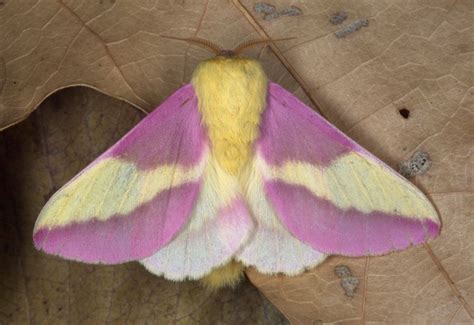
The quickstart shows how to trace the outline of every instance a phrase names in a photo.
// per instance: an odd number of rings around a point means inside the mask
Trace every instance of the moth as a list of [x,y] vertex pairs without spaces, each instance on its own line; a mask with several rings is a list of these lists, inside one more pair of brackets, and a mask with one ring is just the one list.
[[268,80],[259,61],[238,55],[244,48],[267,41],[246,42],[233,50],[223,50],[216,44],[197,38],[187,40],[210,48],[217,56],[200,63],[195,70],[190,83],[180,88],[122,138],[53,195],[42,210],[36,222],[33,237],[36,248],[64,258],[88,263],[117,264],[138,260],[148,271],[172,280],[203,279],[212,287],[236,283],[244,267],[251,266],[265,274],[296,275],[323,262],[328,255],[361,256],[385,254],[424,242],[439,235],[441,224],[436,210],[422,192],[279,85]]

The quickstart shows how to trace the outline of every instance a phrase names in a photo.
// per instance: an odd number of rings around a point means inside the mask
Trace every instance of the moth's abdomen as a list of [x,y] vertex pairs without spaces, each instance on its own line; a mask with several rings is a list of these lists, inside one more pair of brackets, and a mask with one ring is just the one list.
[[192,80],[199,102],[199,110],[202,116],[203,122],[207,129],[211,145],[212,154],[224,170],[233,175],[237,175],[245,163],[250,159],[252,144],[259,135],[259,127],[262,113],[264,109],[267,89],[267,78],[260,64],[256,60],[235,58],[224,58],[218,57],[201,63],[194,72]]

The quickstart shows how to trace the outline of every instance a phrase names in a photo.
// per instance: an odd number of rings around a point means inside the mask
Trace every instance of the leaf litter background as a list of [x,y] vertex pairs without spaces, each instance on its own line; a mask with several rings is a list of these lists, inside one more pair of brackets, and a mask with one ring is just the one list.
[[[474,315],[474,218],[473,160],[474,126],[474,2],[467,0],[268,1],[279,10],[293,5],[302,10],[303,15],[266,20],[253,10],[256,1],[220,0],[198,1],[105,0],[91,1],[24,1],[0,0],[0,128],[23,122],[0,133],[0,214],[0,323],[67,322],[71,323],[108,321],[123,322],[152,321],[162,323],[284,323],[284,319],[259,293],[256,287],[296,325],[321,322],[358,323],[364,322],[411,323],[472,323]],[[210,56],[206,51],[183,43],[159,38],[160,34],[185,37],[196,36],[209,39],[230,48],[245,40],[266,37],[279,38],[293,36],[297,39],[250,51],[248,55],[261,60],[270,78],[292,91],[346,133],[395,168],[418,150],[429,152],[434,166],[426,173],[411,180],[433,200],[441,214],[443,224],[442,235],[427,245],[382,257],[356,258],[332,257],[321,265],[296,278],[262,276],[251,269],[246,273],[253,285],[247,282],[234,291],[228,289],[212,296],[194,282],[176,284],[151,275],[136,263],[114,266],[94,266],[64,261],[35,251],[31,241],[31,232],[38,213],[50,195],[115,141],[175,90],[189,80],[193,69],[199,61]],[[338,265],[346,265],[360,282],[353,298],[346,296],[334,269]],[[334,32],[356,20],[368,18],[370,25],[344,38],[335,38]],[[333,14],[344,10],[349,16],[340,26],[329,22]],[[45,99],[60,89],[84,84],[111,97],[84,88],[65,89]],[[397,111],[403,108],[411,110],[407,120]]]

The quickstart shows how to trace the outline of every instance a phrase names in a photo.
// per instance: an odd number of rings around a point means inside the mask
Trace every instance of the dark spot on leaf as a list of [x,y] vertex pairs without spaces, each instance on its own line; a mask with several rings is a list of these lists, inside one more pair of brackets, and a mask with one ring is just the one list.
[[341,278],[341,285],[344,290],[345,290],[345,294],[350,297],[353,297],[356,289],[358,285],[359,281],[356,277],[352,276],[352,274],[350,268],[344,265],[339,265],[335,267],[335,272],[338,277]]
[[403,108],[399,109],[399,112],[402,117],[406,119],[408,119],[410,115],[410,110],[409,110],[406,108]]
[[254,11],[258,13],[262,13],[264,15],[263,19],[266,20],[272,20],[278,18],[282,16],[298,16],[302,14],[302,13],[301,9],[295,6],[290,6],[277,11],[276,10],[275,6],[268,3],[262,2],[257,2],[254,6]]
[[341,12],[337,12],[332,15],[329,20],[331,24],[336,25],[341,24],[348,16],[346,12],[344,11],[339,11]]
[[254,8],[255,12],[260,13],[269,14],[275,11],[275,6],[272,5],[264,2],[257,2],[254,6]]
[[335,272],[338,277],[343,278],[352,275],[350,270],[349,267],[348,267],[344,265],[339,265],[335,267]]
[[351,34],[360,29],[369,25],[369,22],[367,18],[363,18],[365,19],[358,19],[353,22],[350,24],[339,30],[334,33],[337,38],[343,38],[350,34]]
[[280,15],[285,16],[298,16],[302,14],[302,10],[299,8],[295,6],[292,6],[285,8],[280,11]]
[[408,178],[418,175],[421,175],[425,173],[431,168],[432,162],[428,153],[421,151],[417,151],[411,158],[406,161],[401,163],[399,167],[399,173],[405,177]]
[[351,276],[349,277],[343,278],[341,281],[341,285],[345,291],[346,295],[350,297],[354,297],[354,293],[358,286],[359,280],[355,277]]

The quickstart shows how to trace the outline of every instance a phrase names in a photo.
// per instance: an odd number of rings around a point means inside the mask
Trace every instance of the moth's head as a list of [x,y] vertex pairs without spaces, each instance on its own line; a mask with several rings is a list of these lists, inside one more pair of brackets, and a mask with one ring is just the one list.
[[236,52],[234,50],[230,50],[222,49],[217,53],[216,57],[232,58],[236,57]]
[[204,47],[209,50],[216,54],[216,58],[235,58],[239,57],[244,50],[257,45],[266,44],[272,43],[278,41],[294,39],[295,38],[285,38],[273,40],[272,39],[256,40],[252,40],[244,42],[240,44],[232,50],[224,49],[220,46],[208,40],[203,39],[195,37],[187,38],[183,38],[168,36],[161,35],[161,37],[188,42]]

